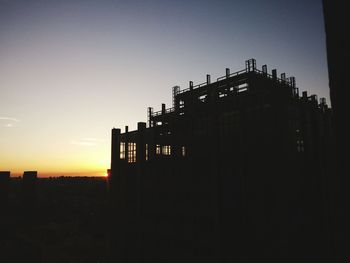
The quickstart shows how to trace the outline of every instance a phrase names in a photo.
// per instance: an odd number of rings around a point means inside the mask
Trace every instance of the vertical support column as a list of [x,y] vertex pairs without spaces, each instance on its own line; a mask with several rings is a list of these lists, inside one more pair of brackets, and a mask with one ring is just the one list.
[[316,109],[318,105],[318,99],[317,95],[313,94],[312,96],[311,94],[311,100],[315,107]]
[[110,231],[108,231],[109,239],[109,256],[111,262],[126,262],[125,257],[125,235],[124,231],[126,219],[125,218],[125,194],[126,188],[125,181],[123,177],[123,171],[121,165],[122,165],[120,157],[121,130],[113,128],[112,130],[111,147],[111,168],[110,175],[108,179],[109,187],[108,198],[109,196],[109,218],[108,222]]
[[222,174],[220,174],[219,163],[220,154],[219,147],[221,138],[219,132],[219,112],[218,103],[215,104],[212,109],[211,124],[209,140],[206,143],[206,151],[208,152],[208,156],[206,160],[206,164],[202,164],[207,168],[205,173],[210,179],[210,183],[212,204],[209,209],[211,209],[213,217],[214,222],[212,236],[211,246],[212,250],[215,255],[214,261],[221,262],[222,260],[221,256],[223,256],[224,250],[222,250],[222,242],[224,242],[222,232],[224,231],[222,227],[223,225],[223,220],[221,215],[222,211],[222,188],[221,181]]
[[125,126],[125,158],[126,162],[129,162],[129,135],[128,126]]
[[143,164],[145,161],[145,150],[144,135],[146,128],[146,123],[142,122],[138,122],[137,126],[138,128],[137,144],[136,153],[136,160],[138,164]]
[[[120,164],[121,164],[120,159],[120,146],[121,142],[120,138],[121,130],[119,129],[113,128],[111,132],[111,164],[110,171],[108,175],[108,191],[109,199],[111,207],[110,207],[112,215],[113,220],[113,215],[118,212],[117,211],[118,193],[118,186],[120,179],[120,177],[119,179],[121,169]],[[115,225],[115,222],[110,223]],[[114,227],[116,226],[112,226],[112,228]]]
[[155,159],[156,153],[156,129],[151,129],[150,132],[148,144],[148,160],[151,161]]
[[277,71],[278,70],[274,69],[272,71],[272,78],[273,80],[277,80]]
[[286,81],[286,74],[284,73],[281,74],[281,79],[284,84]]
[[305,102],[306,101],[308,100],[308,96],[307,91],[303,91],[302,94],[302,98]]
[[[231,69],[227,68],[225,70],[225,76],[227,80],[230,76],[230,70]],[[227,95],[229,92],[230,87],[229,84],[226,84],[226,86],[225,91]]]
[[178,86],[174,86],[172,89],[172,93],[173,97],[172,100],[173,106],[175,109],[176,105],[176,97],[180,90],[180,87]]
[[296,86],[296,83],[295,78],[296,77],[292,76],[290,78],[290,83],[293,88],[297,87]]
[[290,77],[289,78],[289,85],[291,86],[293,93],[294,97],[299,98],[299,92],[297,87],[296,89],[295,79],[296,78],[292,76]]
[[116,178],[117,174],[118,165],[120,162],[120,136],[121,130],[119,129],[114,128],[112,129],[111,148],[111,169],[109,178],[110,183],[112,183],[113,179]]
[[254,59],[250,59],[246,61],[246,72],[248,72],[255,71],[256,67],[256,60]]
[[146,112],[148,112],[147,116],[148,114],[147,118],[148,116],[148,127],[153,127],[153,123],[152,119],[153,113],[153,109],[152,107],[148,107],[148,111]]
[[262,71],[264,76],[267,76],[267,65],[266,64],[262,66]]
[[145,159],[146,155],[145,150],[145,139],[146,123],[142,122],[138,122],[137,127],[138,133],[137,131],[136,152],[137,174],[137,179],[135,192],[137,203],[136,209],[137,216],[136,220],[137,220],[136,228],[138,228],[136,232],[136,237],[135,244],[137,248],[138,252],[138,261],[142,261],[143,257],[143,250],[144,246],[143,241],[143,234],[144,230],[143,219],[143,178],[145,176],[144,171]]
[[206,80],[208,86],[211,82],[211,78],[210,74],[208,74],[206,76]]

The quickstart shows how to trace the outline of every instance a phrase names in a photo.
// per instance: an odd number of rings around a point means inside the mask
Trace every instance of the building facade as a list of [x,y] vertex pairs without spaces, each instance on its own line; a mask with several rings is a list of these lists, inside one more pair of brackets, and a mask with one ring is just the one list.
[[299,93],[294,77],[287,78],[285,72],[278,77],[275,68],[269,75],[266,64],[259,70],[254,59],[246,60],[245,69],[231,74],[228,68],[225,75],[212,82],[209,74],[203,84],[195,85],[190,81],[188,89],[181,90],[177,85],[173,89],[173,108],[167,108],[163,103],[161,111],[155,112],[149,107],[147,123],[140,122],[136,131],[112,129],[111,167],[109,179],[112,210],[111,225],[111,255],[123,262],[251,262],[265,257],[278,259],[287,262],[325,259],[316,251],[327,246],[324,240],[327,230],[327,188],[327,179],[331,171],[332,149],[331,109],[327,105],[325,99],[318,100],[316,95],[308,96],[307,92]]

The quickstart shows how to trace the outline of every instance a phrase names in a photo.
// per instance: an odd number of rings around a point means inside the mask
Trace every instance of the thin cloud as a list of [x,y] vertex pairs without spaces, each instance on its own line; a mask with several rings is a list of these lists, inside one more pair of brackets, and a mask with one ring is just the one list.
[[0,120],[1,122],[5,122],[6,123],[0,126],[2,126],[7,128],[11,128],[16,126],[16,122],[17,124],[20,120],[16,118],[8,117],[4,117],[0,116]]
[[19,122],[19,119],[14,118],[10,117],[0,117],[0,120],[9,121],[15,122]]

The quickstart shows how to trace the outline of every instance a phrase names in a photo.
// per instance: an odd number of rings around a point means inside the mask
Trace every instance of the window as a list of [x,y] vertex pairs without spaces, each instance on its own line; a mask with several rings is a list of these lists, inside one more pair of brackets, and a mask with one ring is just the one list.
[[166,146],[162,146],[162,154],[165,155],[171,155],[171,146],[169,145],[164,145]]
[[228,96],[227,95],[226,91],[220,91],[218,95],[219,97],[220,98]]
[[157,144],[156,147],[156,155],[160,155],[161,153],[161,149],[159,144]]
[[120,145],[120,159],[125,159],[125,142],[121,142]]
[[303,140],[297,140],[297,151],[300,152],[304,152],[304,144]]
[[249,90],[248,89],[248,83],[244,83],[239,85],[238,86],[238,92],[241,92]]
[[180,109],[184,108],[185,104],[184,100],[180,100],[179,103],[179,107]]
[[147,162],[148,158],[148,144],[145,144],[145,159]]
[[198,97],[199,101],[204,102],[206,102],[207,98],[207,94],[203,94],[205,95],[202,95]]
[[130,142],[128,144],[128,163],[132,163],[136,162],[136,143]]
[[184,158],[186,155],[186,148],[187,147],[183,146],[181,148],[181,153]]

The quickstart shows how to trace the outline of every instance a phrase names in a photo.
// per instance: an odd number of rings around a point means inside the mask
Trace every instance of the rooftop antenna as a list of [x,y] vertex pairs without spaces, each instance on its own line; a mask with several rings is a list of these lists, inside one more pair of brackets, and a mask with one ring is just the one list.
[[281,74],[281,79],[284,84],[286,81],[286,74],[284,73]]
[[153,115],[153,109],[152,107],[148,107],[147,113],[148,127],[152,127],[153,125],[152,120],[151,122],[151,118]]
[[272,78],[275,80],[277,80],[277,71],[278,70],[274,69],[272,71]]
[[191,92],[193,89],[193,81],[189,81],[189,86]]
[[172,89],[172,103],[173,107],[175,107],[176,101],[176,97],[180,90],[180,87],[178,86],[174,86]]
[[246,71],[248,72],[255,71],[256,67],[256,60],[252,58],[253,59],[246,60]]
[[267,76],[267,65],[266,64],[262,66],[262,71],[264,76]]
[[211,76],[208,74],[207,73],[206,78],[207,85],[211,83]]

